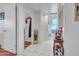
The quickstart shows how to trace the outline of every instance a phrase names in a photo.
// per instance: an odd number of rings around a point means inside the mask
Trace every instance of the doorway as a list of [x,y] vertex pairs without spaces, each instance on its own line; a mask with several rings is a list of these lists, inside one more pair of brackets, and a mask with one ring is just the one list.
[[[63,56],[64,54],[64,47],[63,42],[64,44],[63,33],[63,4],[59,4],[58,7],[58,12],[53,14],[52,14],[51,18],[50,22],[51,20],[50,25],[50,31],[51,35],[50,33],[51,37],[50,35],[51,39],[53,39],[53,55],[56,56]],[[53,34],[55,35],[52,35]],[[59,50],[59,51],[58,52],[58,50]]]
[[32,21],[31,23],[32,19],[29,15],[28,17],[25,18],[25,22],[24,33],[24,48],[26,48],[31,45],[31,35],[32,37],[31,32],[31,28],[32,24],[31,26]]

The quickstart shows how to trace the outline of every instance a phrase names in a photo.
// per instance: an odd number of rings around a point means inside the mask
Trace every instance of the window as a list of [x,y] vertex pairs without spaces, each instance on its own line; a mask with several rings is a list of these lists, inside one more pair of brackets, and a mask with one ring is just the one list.
[[55,17],[52,17],[51,29],[52,32],[56,32],[58,29],[58,19],[55,15]]

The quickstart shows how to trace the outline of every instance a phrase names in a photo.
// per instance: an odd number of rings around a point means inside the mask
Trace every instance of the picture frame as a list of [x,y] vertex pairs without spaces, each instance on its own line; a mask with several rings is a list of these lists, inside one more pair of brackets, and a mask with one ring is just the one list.
[[75,21],[79,21],[79,3],[75,3]]
[[0,12],[0,20],[4,20],[4,12]]

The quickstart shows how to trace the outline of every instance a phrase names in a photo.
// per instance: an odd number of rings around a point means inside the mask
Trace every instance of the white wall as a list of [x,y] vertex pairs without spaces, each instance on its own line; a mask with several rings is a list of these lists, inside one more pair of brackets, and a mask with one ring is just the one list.
[[65,51],[65,55],[70,56],[68,55],[73,56],[71,55],[75,56],[79,55],[79,21],[75,21],[74,10],[75,12],[74,8],[74,4],[64,4],[64,9],[65,7],[64,12],[65,12],[64,15],[64,43]]
[[48,15],[42,12],[41,13],[41,17],[40,30],[40,41],[41,43],[47,40],[48,40]]
[[23,4],[17,4],[17,54],[19,55],[23,52],[24,48],[24,15],[23,8]]
[[4,33],[4,37],[5,35],[4,39],[1,40],[4,40],[2,45],[2,49],[3,48],[6,50],[10,51],[14,53],[16,53],[16,46],[15,48],[16,44],[16,38],[15,34],[16,36],[15,28],[16,30],[15,24],[16,26],[15,21],[15,4],[0,4],[0,12],[4,12],[5,13],[4,16],[5,14],[4,27],[6,28],[2,29],[7,31],[5,32]]

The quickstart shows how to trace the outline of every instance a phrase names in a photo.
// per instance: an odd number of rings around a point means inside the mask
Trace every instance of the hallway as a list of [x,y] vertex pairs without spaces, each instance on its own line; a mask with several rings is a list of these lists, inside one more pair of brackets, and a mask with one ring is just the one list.
[[[50,3],[45,4],[41,3],[42,4],[23,4],[23,12],[25,16],[26,20],[29,15],[32,19],[32,28],[31,32],[32,30],[31,36],[32,34],[31,40],[27,40],[27,39],[25,41],[31,41],[31,43],[33,43],[34,37],[34,31],[37,30],[38,32],[38,44],[32,44],[21,52],[20,55],[27,56],[31,56],[29,55],[34,56],[41,56],[39,55],[44,56],[42,55],[47,56],[52,56],[53,54],[52,53],[52,49],[53,45],[52,44],[53,40],[52,40],[47,36],[49,36],[48,31],[48,21],[50,14],[49,16],[49,12],[52,13],[56,13],[57,11],[57,9],[58,5],[56,4],[48,4]],[[24,29],[28,30],[25,28],[28,28],[30,26],[26,23],[24,24],[24,28],[23,31]],[[27,34],[23,36],[25,40],[25,38],[28,38],[28,33],[27,35],[28,32],[28,31],[24,33]],[[50,7],[51,9],[52,7],[56,9],[51,11]],[[25,25],[28,25],[27,27]],[[21,30],[23,28],[22,26]],[[23,35],[19,36],[21,37]],[[21,27],[20,24],[19,26]],[[21,9],[20,11],[22,11]],[[24,21],[25,22],[25,18]],[[21,40],[23,41],[23,39]],[[39,7],[41,8],[38,8]]]
[[46,41],[45,41],[41,44],[32,45],[25,49],[22,54],[24,56],[52,56],[53,55],[52,52],[52,41],[50,40]]

